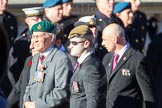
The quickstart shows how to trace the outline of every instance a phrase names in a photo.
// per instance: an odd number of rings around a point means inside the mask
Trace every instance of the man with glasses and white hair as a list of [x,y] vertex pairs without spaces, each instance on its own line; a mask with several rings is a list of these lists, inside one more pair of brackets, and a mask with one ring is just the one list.
[[24,95],[24,107],[27,108],[51,108],[55,107],[64,108],[68,107],[67,103],[68,95],[68,90],[67,86],[69,82],[71,74],[69,70],[71,70],[69,68],[70,62],[67,56],[55,46],[56,36],[56,26],[55,26],[51,23],[47,21],[43,21],[34,25],[31,29],[32,34],[31,39],[33,43],[34,47],[35,50],[39,51],[39,53],[33,56],[31,69],[30,70],[30,77],[29,82]]
[[71,79],[70,86],[71,95],[70,102],[70,108],[100,108],[104,107],[105,103],[104,104],[105,100],[104,94],[106,90],[105,74],[105,70],[102,64],[94,55],[92,50],[93,44],[93,35],[91,31],[88,26],[84,25],[80,25],[80,26],[75,27],[70,33],[68,37],[70,39],[70,43],[69,48],[71,50],[70,55],[78,57],[77,62],[73,69],[73,75]]

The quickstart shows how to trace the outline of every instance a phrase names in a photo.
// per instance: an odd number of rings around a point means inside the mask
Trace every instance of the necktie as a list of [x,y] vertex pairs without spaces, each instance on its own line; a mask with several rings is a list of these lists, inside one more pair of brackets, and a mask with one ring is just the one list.
[[77,68],[80,69],[80,64],[81,63],[77,62],[74,67],[73,70],[74,73],[77,69]]
[[119,60],[119,55],[117,54],[115,54],[113,60],[112,70],[114,70],[117,64],[118,58]]
[[45,60],[45,56],[43,55],[41,55],[39,59],[41,63]]

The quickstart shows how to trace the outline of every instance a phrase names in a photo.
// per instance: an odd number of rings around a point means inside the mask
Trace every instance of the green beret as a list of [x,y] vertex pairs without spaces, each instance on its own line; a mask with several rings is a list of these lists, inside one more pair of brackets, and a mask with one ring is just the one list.
[[51,23],[48,21],[41,21],[43,22],[39,22],[32,26],[31,31],[31,33],[36,32],[45,32],[52,33],[56,34],[56,26]]
[[87,36],[88,34],[93,36],[93,35],[91,31],[87,25],[81,25],[79,26],[78,26],[72,29],[68,37],[70,39],[74,37],[79,37],[84,38],[86,34]]

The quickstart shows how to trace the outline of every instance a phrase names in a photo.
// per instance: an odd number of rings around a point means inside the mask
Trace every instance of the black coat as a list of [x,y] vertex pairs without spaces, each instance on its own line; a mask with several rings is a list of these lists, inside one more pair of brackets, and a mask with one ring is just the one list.
[[106,69],[107,79],[107,100],[106,104],[107,108],[142,108],[143,105],[142,105],[144,101],[146,108],[155,108],[155,104],[153,88],[152,82],[153,83],[149,73],[150,69],[146,62],[143,61],[143,56],[141,53],[137,52],[131,48],[130,48],[126,50],[126,51],[119,61],[114,71],[113,72],[111,66],[112,68],[113,53],[109,53],[104,57],[103,62],[104,65]]
[[0,21],[2,23],[3,23],[5,30],[6,30],[9,37],[9,42],[11,46],[17,36],[18,30],[17,20],[15,16],[12,14],[6,11],[5,11],[3,15],[1,16],[0,17],[2,17],[2,21]]
[[2,24],[0,24],[0,47],[1,51],[0,56],[0,86],[6,96],[7,96],[8,93],[9,95],[10,90],[8,89],[11,89],[11,85],[9,83],[9,79],[7,77],[6,66],[7,68],[7,64],[6,60],[7,61],[9,46],[9,38],[7,34],[7,32]]
[[95,55],[101,60],[102,60],[104,56],[107,52],[106,48],[105,48],[101,45],[102,43],[102,32],[107,25],[113,23],[117,23],[121,25],[122,27],[123,25],[122,21],[113,14],[111,17],[108,17],[101,13],[102,12],[97,11],[95,14],[96,21],[97,25],[98,32],[97,41],[94,47],[95,47]]
[[155,85],[156,92],[157,102],[158,107],[156,108],[161,108],[162,104],[161,99],[162,101],[162,86],[159,85],[162,85],[162,55],[161,57],[162,53],[162,47],[161,49],[162,41],[162,33],[161,33],[157,35],[153,40],[149,46],[147,53],[146,58],[149,62],[151,64],[152,70],[152,77],[154,77]]
[[94,56],[95,55],[90,55],[84,60],[80,67],[81,68],[76,69],[76,70],[71,79],[70,86],[71,93],[70,104],[70,108],[104,108],[105,104],[106,81],[105,70],[101,62],[98,61]]
[[63,45],[67,48],[69,44],[69,41],[68,36],[70,32],[74,27],[74,23],[78,20],[78,16],[72,15],[68,17],[63,19],[63,20],[59,22],[59,24],[63,31],[63,36],[61,40],[62,40]]
[[27,27],[21,34],[21,36],[17,37],[14,42],[14,43],[10,49],[8,59],[8,76],[12,84],[12,82],[17,82],[19,78],[21,72],[23,68],[26,58],[31,55],[29,47],[30,43],[30,35],[31,35]]
[[14,104],[19,101],[19,104],[20,108],[23,108],[23,97],[25,93],[25,89],[28,84],[30,75],[30,68],[32,64],[32,56],[29,56],[26,60],[24,66],[24,67],[21,73],[19,80],[17,81],[10,94],[8,97],[8,102],[11,107],[13,104]]
[[4,27],[1,23],[0,26],[0,47],[1,51],[0,56],[0,84],[1,82],[4,77],[4,75],[7,75],[5,71],[6,64],[7,62],[6,63],[7,59],[7,56],[9,47],[8,44],[9,42],[7,32],[6,32]]
[[146,35],[147,29],[147,21],[146,16],[143,12],[139,11],[138,11],[134,13],[134,20],[132,24],[128,26],[126,30],[127,32],[128,40],[131,46],[136,50],[142,52],[142,51],[144,47]]

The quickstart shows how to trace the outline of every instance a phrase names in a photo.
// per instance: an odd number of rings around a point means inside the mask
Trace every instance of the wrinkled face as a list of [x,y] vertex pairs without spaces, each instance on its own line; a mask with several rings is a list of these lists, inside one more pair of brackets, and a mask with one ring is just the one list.
[[100,11],[104,13],[112,13],[114,8],[114,0],[96,0],[96,4],[99,10]]
[[30,50],[30,51],[32,55],[33,56],[37,53],[39,52],[34,48],[34,43],[31,39],[30,48],[29,46]]
[[56,6],[48,8],[45,9],[45,12],[46,16],[52,23],[56,23],[62,20],[63,18],[63,10],[62,5],[56,5]]
[[109,52],[114,52],[115,48],[115,44],[113,34],[109,33],[110,32],[103,31],[102,36],[102,46],[104,46],[107,50]]
[[85,48],[84,43],[85,43],[85,39],[81,38],[73,37],[75,38],[70,39],[70,42],[69,49],[72,51],[70,52],[72,56],[80,57],[82,54]]
[[0,11],[4,12],[7,8],[8,0],[0,0]]
[[63,3],[63,16],[66,17],[70,16],[72,12],[72,2],[67,2],[69,3]]
[[54,35],[53,34],[49,34],[44,32],[33,32],[32,36],[31,37],[31,42],[33,42],[33,46],[35,50],[39,51],[41,53],[45,52],[47,49],[51,47],[54,43],[53,44],[54,39]]
[[125,28],[126,27],[130,24],[132,24],[133,20],[133,14],[131,10],[132,9],[125,9],[125,10],[119,13],[118,14],[117,16],[121,19],[124,24]]
[[25,20],[26,24],[30,27],[28,28],[31,29],[33,25],[39,22],[43,21],[43,18],[38,16],[35,16],[31,17],[27,17]]

